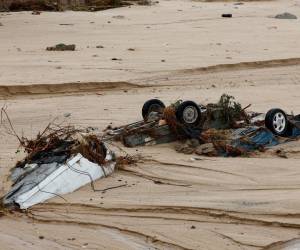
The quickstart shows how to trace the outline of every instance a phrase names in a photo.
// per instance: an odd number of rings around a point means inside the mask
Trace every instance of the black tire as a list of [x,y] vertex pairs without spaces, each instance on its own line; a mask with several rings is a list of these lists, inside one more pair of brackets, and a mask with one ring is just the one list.
[[144,120],[146,120],[148,116],[151,112],[155,112],[162,113],[165,107],[164,103],[161,100],[157,99],[151,99],[147,101],[146,101],[143,106],[142,109],[142,115]]
[[291,135],[293,127],[292,126],[288,121],[286,113],[283,110],[276,108],[268,111],[265,118],[265,126],[274,134],[278,136],[287,136]]
[[184,101],[186,102],[182,102],[177,108],[176,113],[177,120],[184,125],[191,126],[198,126],[201,120],[201,112],[199,107],[195,102],[191,101]]

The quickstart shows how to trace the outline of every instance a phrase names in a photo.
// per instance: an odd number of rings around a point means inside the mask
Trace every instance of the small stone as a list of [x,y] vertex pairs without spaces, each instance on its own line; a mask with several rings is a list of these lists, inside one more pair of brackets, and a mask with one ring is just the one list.
[[126,17],[122,15],[116,15],[118,16],[114,16],[111,18],[120,19],[124,19]]
[[284,13],[276,15],[275,18],[280,19],[297,19],[297,16],[294,15],[290,13],[286,12],[284,12]]
[[191,227],[191,229],[195,229],[196,228],[193,224]]
[[222,14],[222,17],[227,18],[232,18],[232,14]]
[[73,44],[68,45],[62,43],[55,45],[56,46],[48,47],[45,49],[48,51],[75,51],[76,46],[77,45]]
[[122,59],[118,58],[113,58],[110,60],[117,61],[122,61]]
[[96,48],[103,48],[105,47],[101,45],[97,45]]
[[40,235],[39,238],[40,239],[44,239],[44,236]]
[[133,48],[128,48],[128,51],[135,51],[135,49]]
[[71,116],[71,113],[67,112],[68,113],[64,113],[64,117],[66,117],[66,118]]

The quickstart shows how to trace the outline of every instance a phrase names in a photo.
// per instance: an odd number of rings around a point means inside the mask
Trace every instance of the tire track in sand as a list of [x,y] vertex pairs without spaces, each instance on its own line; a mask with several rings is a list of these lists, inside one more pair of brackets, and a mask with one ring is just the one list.
[[39,96],[68,95],[73,95],[81,93],[94,93],[98,91],[121,90],[125,90],[132,89],[154,87],[151,85],[141,85],[133,83],[125,82],[87,82],[52,84],[41,84],[19,85],[0,85],[0,99],[8,99],[23,96],[23,97],[28,96]]
[[164,71],[156,73],[159,75],[146,78],[134,79],[128,81],[106,82],[74,82],[66,83],[44,84],[14,85],[0,85],[0,99],[10,99],[18,97],[48,96],[65,95],[75,95],[81,93],[94,93],[98,91],[107,91],[118,90],[116,91],[143,88],[157,88],[170,86],[179,84],[167,84],[169,83],[161,84],[149,84],[149,82],[161,80],[164,82],[168,81],[168,76],[172,77],[180,75],[205,74],[210,73],[216,73],[233,71],[270,68],[294,66],[300,65],[300,58],[288,58],[284,59],[277,59],[261,61],[242,62],[229,64],[221,64],[189,69],[174,70],[162,72]]
[[186,73],[211,73],[220,72],[233,71],[240,70],[257,69],[268,68],[283,67],[300,65],[300,58],[287,58],[285,59],[277,59],[258,61],[241,62],[237,63],[227,64],[220,64],[203,67],[187,69],[180,70],[177,72]]
[[[229,72],[260,69],[275,68],[296,66],[300,65],[300,58],[288,58],[284,59],[277,59],[257,61],[240,62],[236,63],[223,64],[219,64],[202,67],[174,70],[167,71],[163,72],[162,70],[160,75],[145,78],[133,79],[129,82],[135,82],[133,83],[140,82],[147,83],[153,81],[160,81],[165,82],[175,77],[187,75],[198,75],[216,73]],[[168,84],[169,87],[175,84]]]

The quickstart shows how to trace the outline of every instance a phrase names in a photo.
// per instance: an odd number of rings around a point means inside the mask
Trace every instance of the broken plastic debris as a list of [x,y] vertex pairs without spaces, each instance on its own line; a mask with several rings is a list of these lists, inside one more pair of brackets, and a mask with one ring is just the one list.
[[65,164],[49,163],[51,164],[43,164],[39,167],[35,167],[33,171],[25,176],[23,179],[15,184],[12,189],[4,198],[3,204],[7,206],[15,204],[22,209],[26,209],[34,205],[45,201],[53,197],[65,194],[70,193],[91,182],[109,175],[113,173],[115,168],[116,163],[114,159],[113,154],[110,150],[107,150],[106,163],[101,166],[95,163],[91,162],[80,154],[70,158]]

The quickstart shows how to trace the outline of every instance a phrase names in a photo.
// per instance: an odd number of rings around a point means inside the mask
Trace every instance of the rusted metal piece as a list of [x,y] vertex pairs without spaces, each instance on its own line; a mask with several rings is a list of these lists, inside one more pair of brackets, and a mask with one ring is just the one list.
[[136,133],[128,134],[123,135],[123,141],[124,145],[128,147],[132,147],[144,145],[152,145],[166,143],[171,142],[177,140],[177,136],[173,133],[168,125],[165,125],[161,126],[156,126],[146,129],[140,131],[136,131]]

